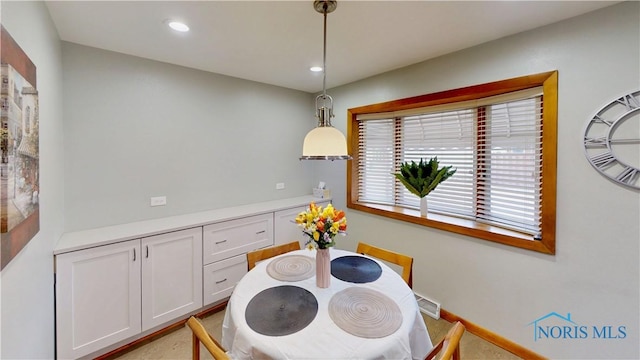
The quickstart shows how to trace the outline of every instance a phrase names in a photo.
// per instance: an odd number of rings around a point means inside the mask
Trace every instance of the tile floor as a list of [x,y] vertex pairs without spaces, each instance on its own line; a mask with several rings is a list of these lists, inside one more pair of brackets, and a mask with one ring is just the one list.
[[[191,359],[191,333],[188,328],[183,327],[164,336],[134,349],[128,352],[112,358],[123,360],[152,359]],[[461,342],[461,359],[468,359],[520,359],[510,353],[483,340],[466,331]],[[435,320],[423,314],[433,343],[437,343],[449,329],[452,324],[442,319]],[[207,330],[217,339],[221,339],[221,331],[224,311],[207,316],[201,320]],[[203,347],[201,353],[201,359],[213,359]]]

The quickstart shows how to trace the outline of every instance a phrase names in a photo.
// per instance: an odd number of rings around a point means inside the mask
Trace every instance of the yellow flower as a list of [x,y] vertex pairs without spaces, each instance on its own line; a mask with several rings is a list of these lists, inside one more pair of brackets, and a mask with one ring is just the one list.
[[324,212],[326,217],[333,217],[334,213],[334,209],[332,205],[330,204],[328,204]]
[[294,220],[302,230],[304,234],[308,237],[307,247],[312,248],[326,248],[335,245],[334,237],[338,234],[345,234],[346,226],[346,219],[343,211],[337,210],[329,203],[324,209],[312,202],[307,210],[298,214]]

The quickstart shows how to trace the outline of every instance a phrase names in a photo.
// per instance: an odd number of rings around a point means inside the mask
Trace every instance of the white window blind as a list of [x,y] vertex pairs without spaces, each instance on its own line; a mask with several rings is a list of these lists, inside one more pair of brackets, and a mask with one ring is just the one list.
[[442,167],[451,165],[457,170],[454,176],[439,185],[428,197],[429,211],[469,219],[534,235],[539,234],[541,224],[542,102],[541,88],[522,92],[506,94],[499,97],[482,99],[473,103],[448,104],[444,107],[404,110],[400,113],[370,114],[358,115],[360,157],[358,187],[359,201],[397,206],[414,209],[419,209],[419,199],[408,191],[392,174],[398,172],[403,162],[437,157]]
[[359,197],[361,201],[375,203],[393,205],[395,180],[390,174],[394,172],[395,168],[394,162],[395,150],[394,140],[395,136],[395,119],[380,119],[372,122],[361,123],[359,139],[359,152],[360,156],[359,167]]

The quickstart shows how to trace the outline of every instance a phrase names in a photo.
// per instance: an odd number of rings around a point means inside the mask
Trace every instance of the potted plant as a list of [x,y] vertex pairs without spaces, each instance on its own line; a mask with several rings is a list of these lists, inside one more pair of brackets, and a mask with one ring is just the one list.
[[451,170],[452,166],[446,166],[439,168],[439,162],[435,156],[428,161],[424,161],[421,157],[419,164],[414,161],[401,163],[400,172],[393,174],[409,191],[420,198],[420,206],[421,216],[427,216],[427,211],[426,196],[432,191],[441,183],[453,175],[456,171],[456,169]]

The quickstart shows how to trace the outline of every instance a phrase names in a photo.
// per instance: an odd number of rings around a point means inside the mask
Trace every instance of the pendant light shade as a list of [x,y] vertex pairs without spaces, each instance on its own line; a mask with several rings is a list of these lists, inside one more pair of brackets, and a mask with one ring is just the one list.
[[313,129],[306,135],[303,145],[303,153],[299,160],[348,160],[353,158],[347,153],[347,145],[345,137],[342,133],[331,125],[331,118],[334,116],[333,111],[333,99],[326,92],[326,27],[327,14],[335,10],[337,6],[336,0],[314,0],[314,6],[315,10],[324,15],[324,36],[323,59],[323,93],[316,98],[316,116],[318,120],[317,128]]
[[340,131],[333,127],[317,127],[309,132],[304,139],[302,160],[346,160],[351,158],[347,153],[347,149],[345,136]]

